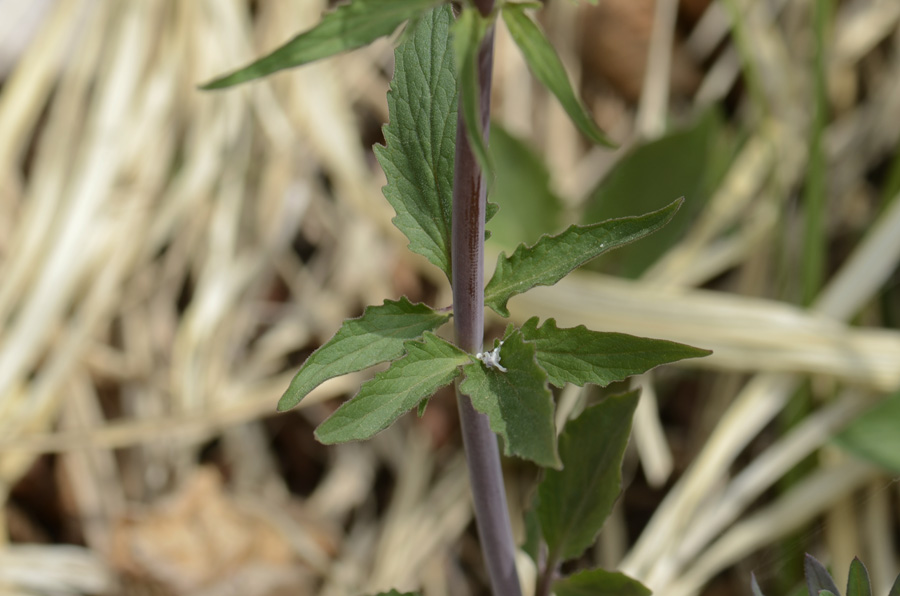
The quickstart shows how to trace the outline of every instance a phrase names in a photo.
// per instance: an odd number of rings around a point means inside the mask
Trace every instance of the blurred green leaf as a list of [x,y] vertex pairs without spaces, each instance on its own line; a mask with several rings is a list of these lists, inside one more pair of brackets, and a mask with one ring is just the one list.
[[316,386],[328,379],[367,368],[376,364],[400,357],[404,352],[404,341],[421,337],[424,332],[433,330],[449,320],[450,315],[436,312],[424,304],[413,304],[403,296],[399,301],[386,300],[382,306],[368,306],[360,318],[346,320],[332,338],[309,356],[293,379],[289,387],[278,403],[278,411],[285,411],[295,406]]
[[889,592],[888,596],[900,596],[900,574],[895,579]]
[[390,367],[362,385],[358,394],[346,402],[316,429],[315,436],[321,442],[327,444],[367,439],[386,428],[406,412],[415,407],[438,389],[452,382],[460,373],[460,367],[471,362],[471,357],[460,349],[427,331],[422,341],[407,341],[404,345],[407,355],[392,363]]
[[851,563],[849,571],[848,584],[846,596],[872,596],[871,586],[869,576],[866,567],[856,556]]
[[840,593],[828,571],[820,562],[810,555],[806,553],[805,558],[804,567],[807,586],[810,596],[816,596],[823,591],[828,591],[838,596]]
[[453,26],[453,44],[459,76],[459,92],[461,99],[466,135],[474,155],[484,173],[486,181],[493,179],[494,166],[485,142],[480,104],[480,94],[478,58],[480,46],[490,23],[473,7],[465,6]]
[[386,146],[374,146],[375,153],[388,179],[382,192],[396,212],[393,222],[410,240],[409,249],[422,255],[451,277],[450,239],[457,114],[457,86],[453,55],[450,45],[450,29],[453,18],[450,6],[443,6],[424,15],[416,27],[415,33],[401,44],[395,52],[395,72],[388,95],[390,121],[383,129]]
[[547,386],[547,373],[535,362],[535,346],[524,341],[520,330],[514,330],[510,326],[504,339],[500,353],[502,364],[508,372],[486,367],[482,362],[475,362],[464,367],[465,379],[459,386],[459,392],[469,396],[475,409],[489,416],[491,430],[502,437],[506,455],[522,457],[545,467],[556,468],[560,466],[556,443],[556,433],[554,425],[552,396]]
[[504,247],[514,247],[520,243],[534,243],[545,233],[559,230],[562,202],[550,189],[550,176],[545,164],[525,143],[510,134],[495,122],[491,127],[489,150],[494,163],[496,178],[490,190],[490,198],[503,209],[502,215],[491,224],[492,241]]
[[300,66],[338,53],[364,46],[378,38],[392,33],[401,24],[435,5],[437,0],[354,0],[324,15],[320,23],[310,30],[298,35],[271,53],[245,67],[202,86],[206,90],[220,89],[265,76],[284,69]]
[[532,560],[536,565],[540,565],[540,553],[542,542],[542,536],[540,526],[540,522],[536,510],[533,506],[524,513],[524,517],[525,537],[521,548]]
[[900,473],[900,401],[900,391],[887,397],[852,421],[834,440],[840,447],[862,458],[878,464],[895,473]]
[[573,89],[563,66],[555,50],[538,26],[524,12],[525,6],[508,3],[502,6],[502,17],[512,38],[519,48],[526,62],[534,75],[558,100],[578,129],[593,142],[610,147],[616,146],[600,129],[589,114]]
[[573,328],[558,328],[554,319],[549,319],[538,329],[538,317],[532,317],[521,327],[525,340],[535,344],[537,361],[548,373],[550,383],[560,388],[569,382],[582,387],[586,382],[603,386],[649,370],[657,366],[687,358],[694,358],[709,355],[710,351],[664,340],[644,338],[619,333],[590,331],[583,325]]
[[502,316],[509,317],[507,302],[511,297],[524,292],[538,285],[553,285],[574,269],[605,252],[620,247],[651,234],[667,224],[678,210],[682,203],[680,199],[659,210],[639,217],[631,217],[607,221],[587,226],[571,226],[557,236],[545,236],[532,246],[519,245],[510,257],[500,253],[495,273],[485,288],[485,304]]
[[554,583],[553,590],[556,596],[650,596],[651,591],[635,580],[619,572],[611,572],[600,569],[593,569],[579,572]]
[[673,197],[684,197],[685,203],[678,218],[650,239],[597,260],[589,266],[592,270],[601,270],[629,277],[637,277],[680,239],[705,206],[731,158],[733,150],[724,133],[722,122],[717,112],[711,110],[698,119],[691,128],[669,133],[657,140],[633,148],[611,169],[586,200],[582,223],[588,224],[612,218],[637,215],[658,209],[669,203]]
[[564,466],[562,470],[546,470],[544,478],[538,488],[538,512],[544,537],[549,549],[548,561],[552,562],[568,560],[577,557],[594,542],[621,491],[621,465],[630,432],[633,414],[638,403],[639,389],[619,396],[612,396],[597,404],[588,408],[577,418],[568,423],[559,440],[560,458]]

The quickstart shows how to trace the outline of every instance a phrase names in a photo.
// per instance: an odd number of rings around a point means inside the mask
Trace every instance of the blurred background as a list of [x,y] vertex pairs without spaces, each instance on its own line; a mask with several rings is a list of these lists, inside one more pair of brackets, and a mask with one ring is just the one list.
[[[0,592],[13,594],[180,595],[361,594],[391,587],[437,595],[487,594],[451,394],[438,393],[422,420],[409,415],[370,442],[323,448],[311,432],[371,371],[323,383],[291,413],[275,415],[275,403],[306,356],[366,305],[402,295],[442,308],[451,302],[443,274],[407,249],[380,191],[384,181],[370,147],[382,140],[395,39],[224,92],[199,93],[197,85],[248,62],[317,23],[328,2],[250,0],[0,0],[0,506]],[[644,389],[625,466],[626,488],[594,551],[577,564],[621,568],[665,596],[748,594],[751,571],[769,595],[799,594],[805,550],[832,566],[840,586],[853,555],[867,562],[876,594],[885,594],[900,568],[900,273],[900,3],[895,0],[601,0],[595,5],[549,0],[539,18],[601,127],[621,145],[615,150],[589,147],[528,71],[501,25],[497,37],[491,146],[498,168],[488,270],[500,252],[571,224],[645,212],[687,198],[675,221],[653,237],[599,259],[553,288],[538,288],[510,302],[514,320],[554,316],[559,323],[671,339],[714,350],[714,355],[635,378]],[[507,461],[506,474],[516,533],[538,472],[522,461]],[[560,423],[602,390],[567,388],[557,395]],[[535,570],[523,554],[519,571],[527,579]],[[504,322],[489,318],[488,335],[502,332]]]

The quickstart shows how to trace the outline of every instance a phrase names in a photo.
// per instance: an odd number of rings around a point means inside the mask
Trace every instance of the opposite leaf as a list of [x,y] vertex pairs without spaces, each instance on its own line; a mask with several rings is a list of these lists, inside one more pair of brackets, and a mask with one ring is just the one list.
[[524,342],[520,331],[516,330],[507,333],[500,351],[501,362],[508,372],[503,372],[495,368],[487,368],[480,360],[464,367],[465,380],[459,385],[459,392],[469,396],[475,409],[488,416],[491,429],[503,438],[506,455],[512,455],[528,459],[544,467],[557,468],[561,466],[556,447],[556,434],[554,425],[552,396],[547,386],[547,375],[536,362],[534,345]]
[[559,452],[564,467],[561,471],[547,470],[538,490],[539,503],[537,508],[543,534],[549,550],[548,561],[554,562],[563,561],[577,557],[594,542],[621,491],[621,464],[630,432],[633,414],[638,402],[639,389],[622,395],[609,397],[599,404],[589,407],[577,418],[568,423],[559,440]]
[[315,430],[315,436],[321,442],[327,444],[367,439],[386,428],[406,412],[430,396],[438,389],[450,383],[460,372],[460,366],[471,362],[470,356],[458,348],[431,333],[425,332],[423,341],[409,341],[405,343],[406,356],[392,363],[390,367],[362,385],[358,394],[343,405]]
[[810,596],[817,596],[821,591],[826,590],[831,592],[836,595],[840,593],[832,578],[825,567],[817,560],[812,556],[806,553],[805,557],[804,568],[807,586]]
[[619,572],[611,572],[600,569],[593,569],[579,572],[554,583],[553,591],[556,596],[650,596],[651,591],[637,581]]
[[872,592],[868,572],[864,565],[858,558],[854,558],[850,566],[846,596],[872,596]]
[[367,368],[381,362],[396,359],[404,353],[404,341],[421,337],[424,332],[433,330],[449,320],[450,315],[436,312],[424,304],[413,304],[403,296],[399,301],[386,300],[382,306],[368,306],[361,317],[345,321],[334,337],[311,354],[301,367],[278,404],[278,411],[285,411],[295,406],[316,386],[328,379]]
[[224,88],[268,75],[280,70],[299,66],[345,51],[361,47],[380,37],[391,34],[402,23],[435,5],[437,0],[354,0],[349,4],[343,5],[323,17],[320,23],[310,30],[300,34],[270,54],[235,72],[206,84],[202,88],[208,90]]
[[558,328],[554,319],[549,319],[538,329],[538,317],[531,317],[522,328],[524,339],[535,344],[537,361],[548,373],[550,383],[558,387],[571,383],[581,386],[588,383],[604,386],[612,382],[620,381],[632,375],[640,374],[657,366],[683,359],[706,356],[712,352],[669,341],[644,338],[619,333],[590,331],[584,325],[573,328]]
[[573,122],[583,134],[596,143],[611,147],[615,145],[598,127],[574,92],[564,68],[553,47],[535,23],[525,14],[523,5],[508,3],[503,6],[502,13],[503,19],[511,36],[520,49],[527,64],[537,79],[554,94]]
[[576,268],[603,253],[625,245],[650,234],[669,222],[684,200],[679,199],[662,209],[640,216],[610,220],[587,226],[572,226],[556,236],[544,236],[535,245],[528,247],[521,244],[509,258],[503,252],[499,256],[495,273],[485,288],[485,304],[502,316],[508,317],[507,301],[513,296],[524,292],[538,285],[553,285]]
[[457,119],[457,82],[450,40],[450,28],[453,20],[451,7],[443,6],[424,15],[418,23],[412,36],[406,39],[396,50],[394,76],[387,96],[390,120],[383,130],[386,146],[374,146],[375,154],[385,173],[387,183],[383,190],[384,195],[397,213],[392,222],[410,239],[409,249],[425,257],[451,278],[450,242],[453,176]]
[[485,174],[486,179],[491,180],[493,167],[484,137],[484,126],[488,123],[482,121],[479,98],[481,94],[479,83],[479,50],[488,28],[488,22],[475,8],[465,7],[454,25],[453,30],[455,56],[459,71],[459,93],[461,98],[466,135],[474,155]]

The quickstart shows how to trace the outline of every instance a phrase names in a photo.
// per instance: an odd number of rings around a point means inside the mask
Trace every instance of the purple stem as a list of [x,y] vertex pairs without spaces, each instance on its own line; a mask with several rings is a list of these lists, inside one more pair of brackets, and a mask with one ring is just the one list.
[[[486,188],[482,173],[466,137],[462,106],[459,106],[458,117],[454,177],[452,221],[452,278],[455,332],[457,345],[471,354],[482,351],[484,324],[484,286],[483,273]],[[491,430],[486,416],[475,410],[469,397],[457,392],[461,429],[468,466],[477,527],[493,594],[500,596],[521,596],[521,591],[515,565],[515,550],[508,513],[497,439]],[[489,121],[494,30],[491,26],[483,40],[478,57],[481,123],[486,140],[489,132]],[[475,0],[479,10],[485,16],[493,9],[493,0]]]

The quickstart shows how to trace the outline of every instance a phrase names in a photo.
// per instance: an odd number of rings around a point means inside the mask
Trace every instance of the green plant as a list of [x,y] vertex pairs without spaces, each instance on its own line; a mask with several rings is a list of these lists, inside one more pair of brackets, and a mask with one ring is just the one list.
[[[527,548],[540,567],[537,594],[648,594],[646,588],[621,574],[594,569],[559,579],[558,565],[581,555],[594,540],[621,489],[621,463],[638,397],[637,390],[591,405],[557,437],[551,386],[596,384],[601,386],[676,360],[707,355],[708,351],[670,342],[588,330],[583,326],[560,329],[552,318],[540,324],[536,316],[520,327],[510,324],[489,351],[483,351],[484,306],[507,318],[509,299],[538,285],[553,285],[577,267],[606,252],[651,234],[672,220],[682,200],[645,215],[574,227],[499,256],[495,273],[485,287],[483,271],[485,224],[497,210],[485,200],[493,165],[487,150],[494,21],[500,14],[536,77],[553,92],[579,129],[593,142],[609,144],[576,96],[552,47],[525,11],[527,5],[480,0],[464,5],[455,21],[450,6],[433,0],[357,0],[326,15],[318,26],[247,67],[205,86],[210,89],[225,87],[365,44],[411,20],[396,54],[395,72],[388,98],[390,119],[384,130],[386,145],[374,149],[388,181],[383,193],[396,212],[395,224],[408,238],[410,247],[444,272],[453,287],[453,307],[439,310],[403,298],[367,308],[360,318],[346,321],[336,335],[308,357],[277,406],[281,412],[297,405],[309,391],[327,379],[390,361],[390,367],[362,385],[359,392],[314,431],[323,444],[368,439],[415,407],[421,414],[434,391],[455,381],[479,535],[494,594],[520,594],[495,432],[502,438],[505,453],[526,459],[546,468],[530,523],[535,530]],[[434,332],[453,317],[456,339],[452,344]]]
[[[842,596],[831,576],[825,567],[811,555],[807,554],[805,560],[804,569],[809,596]],[[848,577],[848,584],[845,596],[872,596],[870,581],[866,567],[858,558],[854,558],[850,566]],[[897,576],[887,596],[900,596],[900,576]],[[751,588],[754,596],[763,596],[755,577],[751,575]]]

